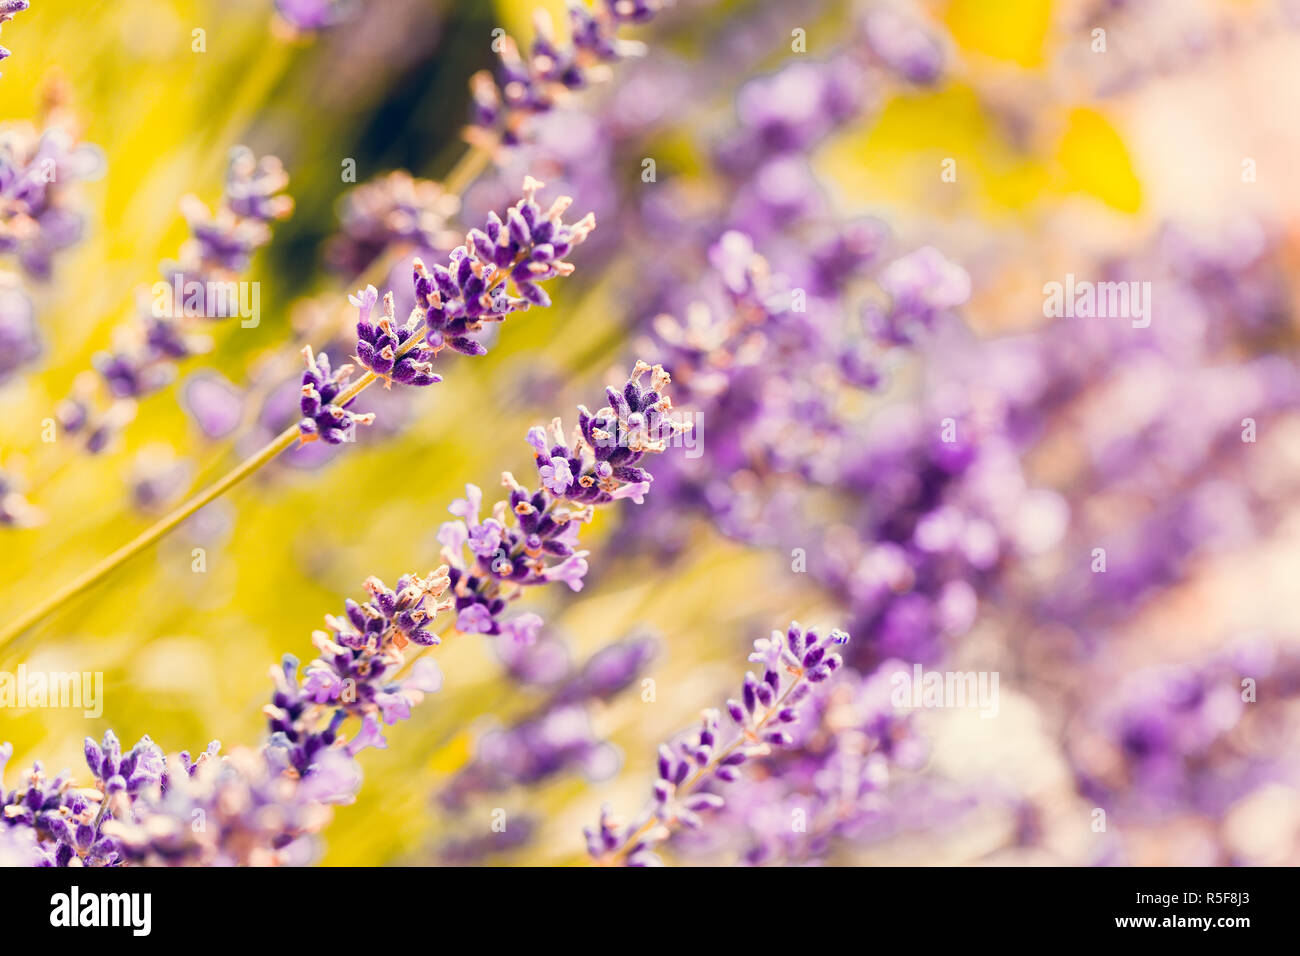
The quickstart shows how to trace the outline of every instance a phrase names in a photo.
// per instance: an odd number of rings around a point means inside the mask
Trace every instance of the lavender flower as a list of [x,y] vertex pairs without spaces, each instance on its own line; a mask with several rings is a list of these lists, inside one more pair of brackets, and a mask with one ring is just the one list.
[[[304,350],[309,365],[303,376],[300,431],[303,442],[320,438],[332,445],[353,440],[356,424],[370,424],[375,418],[347,411],[353,399],[368,382],[378,377],[386,382],[422,387],[442,381],[432,370],[432,361],[444,347],[470,356],[486,354],[488,348],[471,336],[487,322],[503,321],[509,313],[551,303],[538,282],[573,272],[573,265],[562,259],[595,228],[591,215],[569,225],[561,219],[572,200],[561,197],[544,213],[534,198],[542,184],[528,176],[523,185],[524,197],[509,211],[504,221],[493,211],[482,229],[470,229],[465,243],[451,252],[448,267],[436,265],[428,269],[418,257],[414,263],[415,307],[404,325],[397,326],[391,292],[384,297],[384,316],[377,323],[371,320],[378,294],[372,285],[348,300],[358,309],[356,357],[369,376],[353,384],[350,364],[332,372],[327,355]],[[508,293],[511,284],[519,295]]]
[[353,716],[361,720],[362,730],[347,747],[350,756],[367,746],[386,746],[379,724],[389,725],[408,717],[425,693],[436,691],[442,682],[433,661],[423,660],[409,678],[396,678],[404,662],[402,651],[411,643],[427,647],[441,642],[427,627],[438,614],[452,605],[442,597],[449,583],[445,568],[438,568],[427,577],[403,576],[391,590],[373,576],[365,582],[372,599],[361,604],[347,600],[344,618],[326,617],[330,632],[314,632],[313,641],[321,654],[308,664],[300,680],[298,659],[286,654],[281,667],[271,669],[276,688],[271,702],[265,709],[271,735],[268,750],[274,762],[297,775],[308,775],[324,751],[342,743],[338,732],[344,721]]
[[[164,265],[164,277],[171,282],[178,276],[186,282],[230,277],[247,269],[253,253],[270,240],[270,224],[289,216],[293,210],[293,200],[282,192],[290,180],[281,162],[274,156],[257,157],[246,147],[238,146],[231,150],[222,200],[215,212],[208,209],[197,197],[187,196],[182,201],[182,210],[192,233],[192,239],[183,247],[178,262]],[[229,317],[210,306],[214,305],[205,299],[203,315],[212,318]]]
[[[1283,643],[1258,638],[1230,643],[1225,650],[1183,663],[1147,668],[1129,675],[1092,706],[1069,737],[1067,751],[1082,795],[1129,820],[1158,821],[1190,810],[1216,819],[1255,789],[1292,777],[1295,762],[1270,751],[1257,727],[1291,705],[1300,687],[1297,655]],[[1243,677],[1253,680],[1254,695],[1247,705]]]
[[0,255],[13,255],[29,274],[42,280],[50,276],[54,254],[80,240],[84,217],[76,203],[77,183],[100,177],[106,161],[98,147],[76,141],[76,122],[62,105],[56,94],[43,130],[27,122],[0,123]]
[[[794,744],[769,758],[764,779],[748,783],[731,796],[704,830],[683,832],[676,845],[685,854],[713,854],[718,848],[739,849],[741,860],[752,865],[810,864],[824,861],[837,846],[857,842],[885,819],[896,803],[887,792],[894,786],[897,773],[918,770],[926,759],[927,747],[915,730],[912,712],[895,707],[893,675],[908,665],[890,659],[866,677],[846,669],[827,691],[810,697],[807,718],[793,730]],[[796,809],[805,825],[796,829],[789,824]]]
[[[86,761],[98,785],[93,788],[74,788],[67,773],[48,780],[39,761],[25,777],[25,786],[5,793],[0,789],[1,826],[26,829],[37,839],[39,853],[37,865],[55,866],[80,865],[108,865],[117,861],[117,845],[103,834],[101,824],[113,814],[128,814],[131,801],[146,788],[161,784],[164,778],[164,759],[161,751],[146,736],[124,754],[114,733],[107,731],[101,744],[88,737],[85,746]],[[0,745],[0,774],[12,753],[11,745]]]
[[354,762],[338,751],[324,757],[311,779],[299,781],[279,773],[256,751],[237,749],[223,759],[201,759],[196,765],[179,755],[168,762],[167,787],[151,787],[136,799],[131,816],[107,820],[102,829],[124,863],[135,865],[183,865],[234,866],[301,865],[311,862],[315,854],[314,835],[331,819],[330,805],[349,802],[358,781]]
[[943,47],[937,37],[926,29],[916,16],[890,3],[875,3],[868,7],[861,20],[861,32],[867,48],[875,59],[888,70],[910,83],[918,85],[930,85],[936,82],[943,71],[945,56]]
[[[29,0],[0,0],[0,25],[9,22],[18,13],[27,10],[30,5]],[[0,47],[0,61],[10,56],[10,50]]]
[[[448,840],[438,850],[439,859],[446,864],[458,866],[472,865],[483,862],[486,857],[509,853],[529,845],[539,828],[536,820],[531,817],[516,814],[511,816],[509,825],[503,830],[465,838]],[[4,865],[3,849],[0,845],[0,865]]]
[[[468,335],[480,329],[485,322],[501,321],[511,312],[526,310],[531,305],[550,306],[550,298],[537,283],[573,272],[574,266],[563,259],[577,245],[583,242],[596,224],[590,214],[572,225],[561,220],[573,200],[559,196],[544,213],[534,197],[544,184],[526,176],[523,188],[524,198],[511,208],[503,221],[495,212],[489,213],[483,229],[470,229],[464,245],[452,251],[448,267],[436,265],[427,271],[416,260],[416,308],[423,312],[426,342],[436,353],[446,346],[468,355],[485,355],[486,348]],[[506,280],[513,284],[517,295],[508,295]]]
[[831,649],[849,642],[849,634],[835,629],[823,637],[814,630],[805,631],[793,622],[787,632],[773,631],[771,638],[756,640],[749,661],[762,665],[762,674],[747,673],[738,699],[727,700],[726,711],[737,732],[725,745],[720,740],[721,714],[716,710],[705,711],[699,731],[660,747],[657,778],[650,807],[633,824],[624,826],[604,807],[597,827],[584,829],[590,855],[601,865],[661,866],[655,847],[669,837],[675,827],[699,828],[703,823],[700,814],[724,807],[725,799],[716,791],[720,785],[739,780],[739,767],[752,758],[763,757],[794,742],[788,728],[800,719],[800,705],[809,698],[813,685],[826,681],[842,664],[840,656]]
[[593,8],[581,0],[569,0],[571,44],[565,47],[556,40],[549,16],[542,10],[535,15],[535,36],[526,60],[511,37],[503,37],[500,43],[501,66],[496,80],[486,71],[476,74],[471,81],[472,104],[470,142],[492,149],[516,144],[526,137],[525,124],[529,117],[551,110],[563,93],[582,89],[603,78],[609,64],[643,53],[644,45],[616,36],[622,25],[646,23],[668,4],[663,0],[606,0]]
[[566,773],[580,773],[591,781],[609,780],[617,771],[621,760],[618,751],[594,731],[587,708],[580,703],[552,705],[508,726],[488,728],[478,739],[472,761],[460,770],[439,796],[447,809],[461,810],[472,795],[505,792],[514,787],[533,787]]
[[925,246],[888,264],[882,271],[879,280],[881,288],[891,298],[888,310],[873,309],[868,319],[868,326],[879,340],[904,344],[912,341],[915,335],[914,328],[932,328],[937,318],[964,304],[970,298],[971,282],[967,272],[931,246]]
[[459,239],[448,227],[448,222],[460,209],[459,197],[445,191],[439,183],[415,178],[405,171],[398,170],[356,187],[343,198],[340,211],[341,231],[331,241],[326,255],[332,267],[350,276],[360,275],[376,260],[392,247],[409,247],[428,253],[453,247]]
[[736,107],[740,127],[725,138],[714,153],[719,165],[733,176],[754,176],[767,164],[780,157],[805,156],[847,119],[857,114],[865,100],[863,92],[868,86],[860,68],[846,55],[819,64],[801,60],[784,67],[772,75],[748,81],[738,92]]
[[394,383],[420,387],[441,382],[441,377],[433,373],[431,361],[435,354],[432,350],[416,347],[413,339],[419,330],[420,320],[418,313],[413,313],[403,326],[396,325],[392,292],[386,293],[383,304],[384,316],[376,323],[371,323],[370,316],[378,295],[374,286],[368,286],[360,294],[349,297],[349,301],[358,308],[359,315],[356,328],[358,337],[357,358],[362,366],[384,380],[386,387]]
[[130,419],[114,408],[123,400],[139,398],[163,388],[174,376],[177,363],[206,349],[209,343],[198,320],[226,319],[238,314],[239,298],[228,295],[233,281],[249,264],[251,255],[270,239],[270,224],[290,214],[293,200],[279,193],[289,181],[280,162],[272,156],[257,160],[248,148],[236,147],[231,154],[222,201],[215,213],[208,210],[196,197],[186,197],[181,206],[191,230],[191,238],[182,247],[178,261],[161,264],[163,280],[143,302],[137,320],[119,328],[115,350],[97,354],[93,361],[108,397],[97,409],[86,396],[75,397],[60,417],[67,433],[83,434],[87,450],[95,453],[108,446],[111,435]]
[[[567,442],[557,421],[552,426],[552,445],[547,446],[545,430],[534,427],[528,434],[539,468],[554,468],[553,459],[563,459],[573,479],[560,494],[545,487],[532,492],[506,471],[501,480],[510,491],[508,499],[497,503],[490,516],[481,520],[482,491],[468,484],[466,497],[453,503],[448,510],[460,520],[444,523],[438,534],[448,566],[458,618],[457,628],[470,633],[500,634],[508,592],[561,580],[575,591],[580,590],[587,570],[587,552],[575,549],[580,525],[591,518],[595,506],[626,498],[641,501],[653,477],[638,464],[646,454],[662,452],[684,426],[664,419],[672,404],[664,390],[670,379],[662,368],[639,361],[622,389],[607,389],[610,405],[593,414],[580,405],[578,427]],[[640,381],[649,372],[649,384]]]
[[327,354],[314,355],[309,345],[303,349],[308,368],[303,375],[300,406],[302,417],[298,427],[304,442],[320,439],[329,444],[338,444],[355,440],[355,425],[374,423],[374,413],[358,414],[346,410],[355,400],[355,395],[343,400],[342,406],[334,401],[350,387],[353,366],[346,364],[332,371]]

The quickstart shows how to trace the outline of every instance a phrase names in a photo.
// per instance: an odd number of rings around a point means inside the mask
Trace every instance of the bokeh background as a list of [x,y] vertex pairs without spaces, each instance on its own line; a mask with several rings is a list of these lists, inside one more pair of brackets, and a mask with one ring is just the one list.
[[[1001,673],[1000,715],[935,711],[915,715],[926,755],[872,805],[871,821],[818,856],[835,863],[1294,863],[1300,855],[1294,654],[1300,421],[1294,413],[1296,225],[1300,26],[1284,3],[940,1],[903,5],[943,50],[943,73],[932,83],[862,81],[869,106],[799,153],[821,202],[845,220],[870,215],[888,224],[896,254],[931,244],[970,273],[972,292],[955,325],[904,349],[888,387],[873,394],[835,447],[873,447],[877,410],[928,402],[951,380],[1000,396],[1023,384],[1034,437],[1015,446],[1027,481],[1047,495],[1015,512],[1021,541],[1042,540],[984,593],[971,626],[943,642],[948,667]],[[295,32],[264,0],[40,0],[6,28],[0,121],[32,120],[56,83],[83,139],[103,150],[103,176],[75,187],[86,226],[45,282],[26,281],[44,341],[40,359],[0,385],[0,466],[19,476],[42,522],[0,537],[0,608],[22,609],[126,540],[174,501],[238,461],[237,439],[205,439],[183,401],[192,376],[216,373],[240,389],[326,330],[359,276],[330,266],[352,159],[358,184],[397,169],[438,180],[461,156],[469,74],[493,66],[493,28],[528,37],[538,1],[363,0],[336,28]],[[746,83],[860,44],[871,3],[679,2],[638,34],[649,51],[549,118],[537,145],[484,174],[463,196],[463,223],[508,204],[528,169],[599,219],[573,279],[551,284],[555,307],[514,319],[485,358],[450,362],[442,385],[376,407],[389,422],[330,460],[273,465],[0,652],[0,667],[104,672],[103,718],[52,709],[0,710],[0,737],[16,745],[8,774],[38,758],[51,768],[80,767],[81,739],[112,727],[128,743],[147,732],[168,751],[260,739],[268,669],[284,652],[310,657],[310,633],[373,573],[387,580],[439,564],[436,530],[467,480],[492,489],[501,470],[529,471],[526,429],[588,403],[628,365],[669,280],[675,218],[707,217],[733,188],[717,147],[744,117]],[[545,694],[506,678],[490,641],[462,635],[436,650],[446,685],[363,761],[365,786],[323,834],[324,864],[575,863],[585,859],[581,831],[605,801],[629,814],[644,802],[657,745],[734,691],[748,642],[788,622],[847,624],[829,536],[808,539],[808,572],[792,572],[789,535],[743,535],[686,508],[669,545],[609,513],[589,530],[593,575],[582,593],[541,591],[527,598],[576,661],[627,636],[653,636],[653,703],[635,686],[589,708],[590,733],[615,749],[544,781],[447,807],[437,799],[492,729],[536,708]],[[188,192],[215,204],[230,148],[240,143],[283,160],[296,208],[253,262],[263,313],[258,328],[215,327],[213,351],[186,364],[174,385],[142,401],[121,440],[100,456],[41,440],[41,426],[188,234],[178,204]],[[1111,270],[1156,282],[1158,349],[1136,361],[1126,338],[1102,342],[1078,320],[1043,318],[1043,283]],[[1259,673],[1261,699],[1225,716],[1188,705],[1142,745],[1113,724],[1112,701],[1155,706],[1172,666],[1200,671],[1244,648],[1211,691]],[[533,822],[527,841],[484,856],[463,847],[488,836],[496,807]],[[1031,366],[997,365],[973,344],[1038,333]],[[731,845],[676,848],[674,862],[735,860]],[[1093,547],[1109,547],[1108,586],[1098,586],[1088,564]],[[775,227],[763,251],[779,273],[783,240]],[[1240,419],[1254,413],[1259,440],[1239,442]],[[813,370],[795,363],[768,373],[795,382]],[[1106,833],[1091,827],[1093,807],[1110,808]],[[192,548],[206,549],[206,573],[191,571]],[[1051,387],[1086,380],[1059,404]],[[793,29],[806,30],[806,52],[791,51]],[[643,158],[656,160],[657,181],[642,181]],[[1107,51],[1092,50],[1095,28],[1107,29]],[[206,30],[206,51],[192,52],[193,29]],[[1164,737],[1195,735],[1181,750]]]

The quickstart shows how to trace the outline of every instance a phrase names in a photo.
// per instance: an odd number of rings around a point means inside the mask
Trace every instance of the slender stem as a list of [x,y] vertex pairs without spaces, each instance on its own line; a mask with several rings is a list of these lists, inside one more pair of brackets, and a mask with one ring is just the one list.
[[[690,795],[706,777],[717,769],[721,763],[742,745],[753,738],[780,709],[789,696],[805,677],[801,671],[796,678],[764,715],[752,728],[743,728],[739,735],[678,788],[674,794],[675,800]],[[618,865],[639,842],[658,826],[664,825],[652,811],[650,818],[628,836],[621,846],[608,856],[597,861],[598,865]]]
[[[19,616],[0,633],[0,649],[5,646],[55,610],[62,604],[97,583],[119,566],[163,537],[196,512],[257,471],[291,446],[301,436],[296,422],[287,428],[259,451],[243,461],[211,485],[186,501],[129,542],[65,585],[31,610]],[[334,404],[345,406],[379,378],[374,372],[367,372],[336,397]],[[412,336],[399,355],[415,345],[419,337]]]
[[455,165],[444,178],[442,184],[444,192],[459,195],[486,169],[491,155],[485,150],[471,145],[467,151],[463,153]]
[[[166,535],[191,515],[264,466],[289,447],[301,436],[296,423],[287,428],[257,453],[243,461],[224,476],[161,519],[134,539],[61,588],[30,611],[20,615],[0,633],[1,649],[58,608],[62,604],[100,581],[117,567]],[[336,396],[332,403],[343,408],[380,378],[373,371],[368,371]],[[511,266],[493,269],[486,284],[489,290],[507,276]],[[398,356],[404,355],[423,341],[418,329],[397,351]]]
[[257,453],[245,460],[216,482],[188,500],[135,538],[59,589],[32,609],[18,616],[0,634],[1,649],[66,602],[97,583],[117,567],[164,536],[197,511],[255,472],[294,442],[299,435],[296,424],[283,432]]

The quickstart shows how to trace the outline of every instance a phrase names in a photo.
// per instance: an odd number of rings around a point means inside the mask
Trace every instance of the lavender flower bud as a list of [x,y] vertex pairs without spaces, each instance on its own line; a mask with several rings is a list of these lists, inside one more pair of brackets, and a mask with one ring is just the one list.
[[[776,683],[760,682],[748,672],[742,686],[743,706],[733,700],[727,702],[728,711],[738,726],[735,738],[720,747],[716,739],[718,712],[706,710],[699,731],[674,744],[665,743],[659,747],[658,779],[653,783],[649,821],[621,835],[606,827],[607,812],[603,812],[599,840],[594,829],[587,828],[588,851],[599,864],[654,865],[660,862],[651,847],[667,839],[675,825],[695,830],[704,824],[701,812],[720,810],[725,805],[721,795],[698,789],[707,779],[729,784],[741,778],[738,769],[750,756],[767,755],[772,749],[792,747],[795,738],[787,731],[771,726],[772,722],[789,726],[799,719],[795,704],[807,694],[808,681],[831,676],[824,663],[814,670],[821,672],[818,678],[796,667],[783,666],[774,672]],[[771,637],[755,641],[752,659],[782,658],[791,646],[802,647],[805,636],[795,624],[786,634],[776,631]],[[677,756],[679,750],[700,767],[688,780],[689,762]],[[831,638],[836,644],[847,641],[847,633],[835,630]],[[815,631],[807,635],[817,646]]]

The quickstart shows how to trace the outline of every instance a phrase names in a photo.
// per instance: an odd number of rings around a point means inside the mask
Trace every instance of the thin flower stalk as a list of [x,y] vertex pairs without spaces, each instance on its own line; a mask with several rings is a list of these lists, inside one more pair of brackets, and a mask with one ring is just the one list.
[[571,201],[564,196],[544,212],[533,197],[542,184],[530,178],[524,184],[524,197],[503,219],[492,212],[482,230],[471,230],[464,245],[453,251],[448,267],[415,265],[416,311],[408,321],[410,331],[391,351],[391,366],[384,346],[375,351],[376,335],[389,335],[393,324],[387,313],[379,323],[370,322],[377,293],[370,288],[351,299],[358,310],[358,337],[372,348],[357,350],[372,366],[354,380],[349,366],[331,369],[326,358],[305,350],[309,366],[303,376],[302,418],[218,480],[30,610],[16,617],[0,634],[0,648],[173,530],[185,520],[297,443],[320,439],[333,444],[350,440],[357,424],[373,420],[348,408],[365,389],[381,379],[388,385],[401,380],[397,362],[419,348],[414,358],[421,375],[411,377],[411,384],[431,384],[438,379],[426,366],[444,347],[470,355],[483,355],[487,348],[472,337],[485,323],[502,321],[508,314],[551,302],[538,282],[572,273],[574,266],[561,258],[584,240],[596,224],[590,215],[570,225],[560,219]]
[[813,687],[830,678],[843,662],[833,648],[848,643],[849,634],[835,629],[824,637],[793,622],[787,632],[773,631],[771,638],[756,640],[749,661],[764,665],[761,678],[747,672],[739,699],[728,699],[725,708],[737,731],[728,743],[718,746],[721,715],[715,708],[704,711],[699,731],[660,747],[657,777],[650,805],[635,823],[625,826],[604,806],[597,826],[584,829],[589,853],[597,865],[661,866],[662,862],[654,849],[667,840],[678,826],[696,829],[703,825],[702,813],[718,810],[726,804],[718,786],[739,780],[739,767],[752,758],[766,757],[775,749],[792,746],[794,740],[785,728],[799,720],[801,705],[808,701]]
[[[444,612],[457,611],[457,625],[443,633],[460,632],[467,598],[490,600],[497,615],[522,588],[507,594],[498,585],[507,578],[522,586],[561,580],[577,588],[582,576],[563,559],[564,574],[550,574],[558,566],[524,550],[509,569],[499,566],[475,585],[464,567],[441,566],[425,576],[405,575],[391,589],[375,577],[366,582],[368,601],[346,601],[343,615],[326,617],[327,629],[312,636],[319,655],[303,669],[292,655],[271,671],[274,692],[265,710],[269,735],[260,753],[240,748],[220,759],[215,741],[194,761],[186,751],[169,758],[146,736],[126,755],[111,732],[100,743],[88,738],[84,753],[95,784],[76,788],[65,774],[47,782],[39,764],[25,777],[27,784],[0,796],[0,826],[29,830],[36,840],[35,865],[226,864],[309,863],[315,835],[329,819],[331,806],[352,801],[361,779],[353,758],[365,748],[388,746],[382,728],[410,718],[414,706],[441,687],[442,677],[434,662],[406,652],[413,646],[428,649],[442,642],[433,625]],[[652,478],[646,471],[615,473],[610,462],[640,461],[651,449],[644,434],[573,451],[577,478],[551,500],[583,499],[591,506],[627,497],[642,498]],[[607,390],[611,406],[593,415],[580,407],[580,435],[589,443],[635,425],[654,425],[657,412],[671,407],[665,393],[666,373],[639,364],[622,390]],[[597,697],[621,687],[644,659],[646,648],[637,644],[613,666],[603,659],[555,698]],[[534,530],[522,539],[525,548],[543,534],[548,542],[571,541],[586,514],[516,506],[520,522]],[[507,623],[518,635],[532,628],[531,614]],[[519,498],[534,508],[546,502],[547,491]],[[210,824],[199,830],[188,826],[198,813]],[[343,732],[349,720],[360,723],[352,737]],[[638,384],[648,370],[653,393]],[[828,672],[835,664],[823,659],[816,673]],[[551,555],[575,554],[571,548],[551,548]],[[0,765],[13,754],[7,744],[0,752]],[[621,493],[634,484],[637,494]]]

